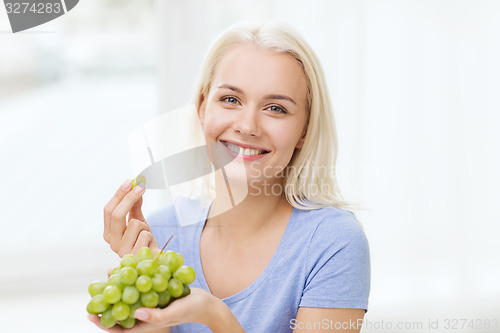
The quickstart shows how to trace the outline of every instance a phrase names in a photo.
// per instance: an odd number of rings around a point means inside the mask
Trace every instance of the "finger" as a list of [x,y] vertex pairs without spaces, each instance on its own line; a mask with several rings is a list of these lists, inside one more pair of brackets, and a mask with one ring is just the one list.
[[149,247],[150,245],[154,240],[154,238],[151,232],[146,230],[142,230],[139,234],[139,235],[135,244],[131,252],[136,256],[140,248],[145,247]]
[[143,199],[142,196],[140,198],[132,207],[129,214],[129,221],[132,219],[136,219],[138,220],[145,221],[145,219],[142,213],[142,209],[141,211]]
[[149,225],[147,223],[140,221],[136,219],[129,220],[129,222],[121,240],[118,252],[117,252],[120,257],[122,257],[126,254],[131,252],[135,245],[142,230],[150,231]]
[[120,187],[115,193],[109,202],[105,205],[104,210],[104,230],[103,235],[106,242],[110,244],[111,236],[111,230],[110,226],[111,220],[111,215],[116,207],[130,190],[132,187],[131,181],[127,179]]
[[123,332],[123,329],[120,327],[116,325],[114,327],[108,328],[105,327],[101,325],[100,320],[100,318],[96,315],[88,315],[88,319],[100,328],[105,331],[112,333],[118,333]]
[[138,186],[132,190],[128,193],[125,196],[117,206],[116,206],[111,215],[110,225],[111,233],[111,248],[116,252],[118,246],[123,236],[126,226],[126,217],[133,205],[137,202],[146,189]]

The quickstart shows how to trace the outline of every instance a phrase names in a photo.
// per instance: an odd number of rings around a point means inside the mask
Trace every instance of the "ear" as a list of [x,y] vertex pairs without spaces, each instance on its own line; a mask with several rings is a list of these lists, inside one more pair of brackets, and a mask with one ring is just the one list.
[[308,121],[305,126],[301,137],[298,142],[296,146],[297,149],[301,149],[305,141],[306,135],[307,133]]
[[198,110],[198,114],[202,128],[204,126],[205,112],[206,105],[206,101],[203,95],[200,95],[199,100],[199,104],[200,106]]

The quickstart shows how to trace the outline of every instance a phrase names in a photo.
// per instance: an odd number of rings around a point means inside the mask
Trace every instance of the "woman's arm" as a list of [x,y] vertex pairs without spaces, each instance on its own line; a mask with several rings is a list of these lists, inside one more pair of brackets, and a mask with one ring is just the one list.
[[146,332],[144,333],[171,333],[171,327],[166,327],[168,328],[163,328],[159,329]]
[[319,332],[323,333],[330,332],[359,333],[362,325],[365,312],[365,309],[344,309],[300,307],[299,308],[295,322],[291,321],[291,327],[294,333],[310,333]]
[[[168,328],[163,328],[155,330],[153,330],[145,332],[143,333],[171,333],[171,327],[166,327]],[[124,332],[127,332],[127,330],[124,330]]]
[[227,305],[219,299],[214,300],[213,313],[210,317],[207,326],[211,329],[213,333],[223,333],[228,332],[241,333],[245,333],[245,331],[241,325]]

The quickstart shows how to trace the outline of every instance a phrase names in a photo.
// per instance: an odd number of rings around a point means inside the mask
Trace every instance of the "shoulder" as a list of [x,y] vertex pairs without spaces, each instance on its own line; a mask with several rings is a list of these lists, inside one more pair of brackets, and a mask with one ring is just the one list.
[[301,229],[307,229],[311,242],[326,245],[334,243],[340,244],[366,242],[366,237],[362,226],[355,216],[351,211],[331,206],[321,208],[312,210],[298,210],[297,217]]
[[360,265],[368,268],[370,264],[369,244],[362,226],[355,216],[351,211],[330,206],[309,211],[299,210],[297,223],[299,232],[307,236],[305,243],[306,265],[309,270],[313,270],[319,267],[329,261],[338,265],[344,263],[352,265]]
[[325,236],[330,237],[334,237],[336,241],[341,241],[345,243],[355,242],[357,243],[366,241],[366,236],[362,226],[352,211],[331,207],[326,207],[325,210],[324,216],[318,225],[316,230],[315,237],[320,238]]

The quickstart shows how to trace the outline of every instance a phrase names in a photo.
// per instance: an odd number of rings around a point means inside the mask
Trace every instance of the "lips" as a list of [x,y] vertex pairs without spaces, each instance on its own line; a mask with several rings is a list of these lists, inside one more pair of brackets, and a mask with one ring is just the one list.
[[222,141],[223,140],[219,141],[223,144],[230,150],[234,153],[238,155],[249,156],[259,155],[263,155],[268,153],[271,152],[261,147],[250,145],[235,143],[236,142]]

